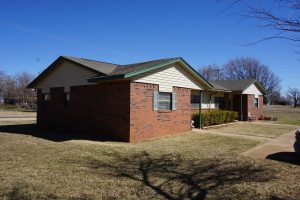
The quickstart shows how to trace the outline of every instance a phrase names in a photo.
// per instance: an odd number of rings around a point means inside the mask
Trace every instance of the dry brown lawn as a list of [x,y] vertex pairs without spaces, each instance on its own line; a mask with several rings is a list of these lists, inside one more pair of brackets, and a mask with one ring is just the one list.
[[271,123],[287,124],[294,125],[298,125],[296,126],[300,127],[300,109],[299,107],[295,108],[288,106],[276,106],[272,105],[274,106],[264,106],[264,110],[263,112],[265,116],[273,117],[277,117],[279,119],[276,121]]
[[10,124],[0,126],[0,199],[298,199],[300,195],[299,185],[300,175],[300,170],[299,166],[267,160],[258,160],[241,156],[240,153],[257,145],[259,141],[240,138],[236,138],[199,133],[190,133],[132,144],[105,141],[101,142],[73,139],[71,135],[65,136],[42,131],[37,129],[33,124]]

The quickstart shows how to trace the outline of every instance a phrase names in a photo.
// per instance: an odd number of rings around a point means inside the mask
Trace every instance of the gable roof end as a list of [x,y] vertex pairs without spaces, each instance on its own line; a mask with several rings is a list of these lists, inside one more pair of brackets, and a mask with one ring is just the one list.
[[264,94],[262,95],[267,95],[268,93],[259,81],[255,79],[240,79],[238,80],[226,80],[210,81],[213,86],[214,86],[214,90],[219,90],[226,89],[230,91],[237,92],[243,92],[249,87],[253,84],[255,84],[255,86],[259,88],[259,90]]
[[29,88],[34,88],[36,84],[50,72],[56,68],[58,64],[64,61],[66,61],[72,63],[77,66],[78,66],[89,71],[91,71],[99,75],[105,76],[109,74],[119,66],[115,64],[114,64],[96,61],[81,58],[77,58],[66,56],[60,56],[48,67],[37,77],[26,87]]
[[268,93],[262,84],[257,80],[255,80],[254,84],[256,84],[256,86],[260,89],[263,94],[264,95],[268,95]]
[[179,62],[180,63],[192,74],[208,88],[211,89],[214,87],[206,80],[195,70],[183,59],[180,57],[176,58],[172,58],[157,60],[139,63],[126,65],[123,65],[118,68],[113,72],[112,71],[111,76],[107,77],[103,76],[97,76],[87,80],[89,81],[87,82],[97,82],[106,80],[123,79],[129,78],[134,76],[148,72],[157,69],[164,67],[171,64]]
[[65,61],[70,62],[82,68],[93,72],[97,74],[95,77],[91,77],[87,82],[95,83],[100,81],[121,79],[125,79],[157,69],[162,68],[168,65],[175,63],[179,63],[183,67],[197,79],[203,85],[208,89],[213,89],[213,85],[206,80],[195,70],[183,59],[181,57],[156,60],[151,61],[132,64],[124,65],[118,65],[110,63],[103,62],[86,59],[81,58],[77,58],[65,56],[61,56],[57,59],[47,68],[35,79],[26,87],[30,88],[34,88],[40,80],[47,76],[49,72],[55,69],[60,63]]

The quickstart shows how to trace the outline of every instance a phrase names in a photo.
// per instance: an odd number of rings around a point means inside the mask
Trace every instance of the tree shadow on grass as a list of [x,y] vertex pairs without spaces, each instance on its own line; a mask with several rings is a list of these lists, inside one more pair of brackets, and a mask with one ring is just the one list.
[[272,154],[271,154],[266,157],[266,159],[274,160],[276,161],[283,162],[295,165],[299,165],[300,167],[300,155],[294,152],[280,152]]
[[107,135],[95,134],[87,133],[89,134],[84,133],[66,132],[62,132],[49,131],[38,127],[37,124],[14,124],[10,125],[0,125],[0,136],[2,132],[3,133],[9,133],[25,135],[29,135],[35,137],[44,139],[56,142],[59,142],[71,140],[81,140],[100,141],[117,141],[116,138],[110,137]]
[[145,152],[125,158],[116,152],[116,162],[105,163],[104,161],[87,158],[86,163],[89,168],[103,172],[107,172],[109,175],[121,178],[128,178],[142,184],[142,188],[137,190],[139,196],[145,199],[145,192],[143,189],[147,188],[152,191],[149,198],[153,198],[162,197],[169,200],[180,199],[206,199],[208,192],[216,198],[220,199],[222,195],[227,196],[227,199],[236,198],[250,197],[257,198],[255,191],[235,191],[232,189],[227,189],[231,186],[242,183],[261,182],[266,182],[273,179],[273,172],[268,171],[262,167],[245,163],[240,163],[237,161],[227,161],[216,159],[188,160],[182,159],[180,155],[169,154],[154,158]]
[[9,192],[4,193],[0,193],[0,197],[4,199],[13,200],[24,200],[41,199],[57,199],[59,198],[55,195],[54,194],[40,195],[33,194],[33,192],[29,186],[24,184],[17,184],[19,185],[15,185]]
[[22,183],[24,184],[17,184],[11,189],[7,192],[1,192],[0,190],[0,197],[1,199],[14,200],[31,200],[35,199],[42,200],[56,200],[60,199],[77,200],[91,200],[93,199],[87,196],[88,195],[83,194],[79,197],[72,197],[64,198],[60,197],[56,194],[50,193],[45,193],[37,190],[32,186]]

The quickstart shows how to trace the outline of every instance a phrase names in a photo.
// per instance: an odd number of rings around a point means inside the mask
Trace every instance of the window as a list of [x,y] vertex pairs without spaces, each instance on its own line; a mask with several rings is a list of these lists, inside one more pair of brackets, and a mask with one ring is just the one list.
[[176,102],[177,100],[176,93],[160,92],[155,91],[154,94],[153,104],[154,110],[176,110]]
[[200,95],[192,94],[191,97],[191,105],[192,109],[198,109],[199,108],[200,100]]
[[159,95],[159,99],[158,103],[159,107],[159,110],[171,110],[171,102],[172,96],[171,98],[171,93],[160,92]]
[[224,109],[225,108],[225,104],[224,99],[223,97],[214,97],[215,99],[215,104],[218,104],[219,105],[219,109]]
[[253,103],[253,107],[257,107],[258,108],[259,103],[258,102],[258,98],[254,98]]
[[67,110],[69,106],[70,98],[70,93],[65,93],[65,110]]

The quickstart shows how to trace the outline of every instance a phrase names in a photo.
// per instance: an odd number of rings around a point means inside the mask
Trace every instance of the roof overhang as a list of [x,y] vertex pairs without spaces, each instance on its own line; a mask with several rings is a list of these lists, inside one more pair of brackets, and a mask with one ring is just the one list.
[[35,87],[39,81],[40,81],[45,77],[52,71],[55,70],[59,63],[61,63],[65,61],[69,62],[75,65],[92,72],[96,73],[100,75],[101,73],[98,71],[81,64],[71,60],[63,56],[60,56],[48,67],[43,71],[41,72],[39,76],[38,76],[29,84],[28,84],[27,88],[35,88]]
[[229,90],[225,90],[215,89],[207,89],[207,91],[218,92],[228,93],[232,93],[234,91]]
[[162,68],[168,65],[176,63],[180,63],[183,67],[197,79],[200,83],[206,87],[206,89],[213,89],[213,86],[206,80],[195,70],[183,59],[182,58],[179,58],[159,64],[146,67],[135,70],[121,75],[105,76],[99,76],[88,79],[88,82],[93,83],[110,80],[124,79],[128,79],[135,76],[148,72],[161,68]]
[[253,84],[261,91],[264,96],[268,95],[268,93],[261,83],[257,80],[254,81],[246,88],[242,91],[240,92],[242,93],[246,90]]

